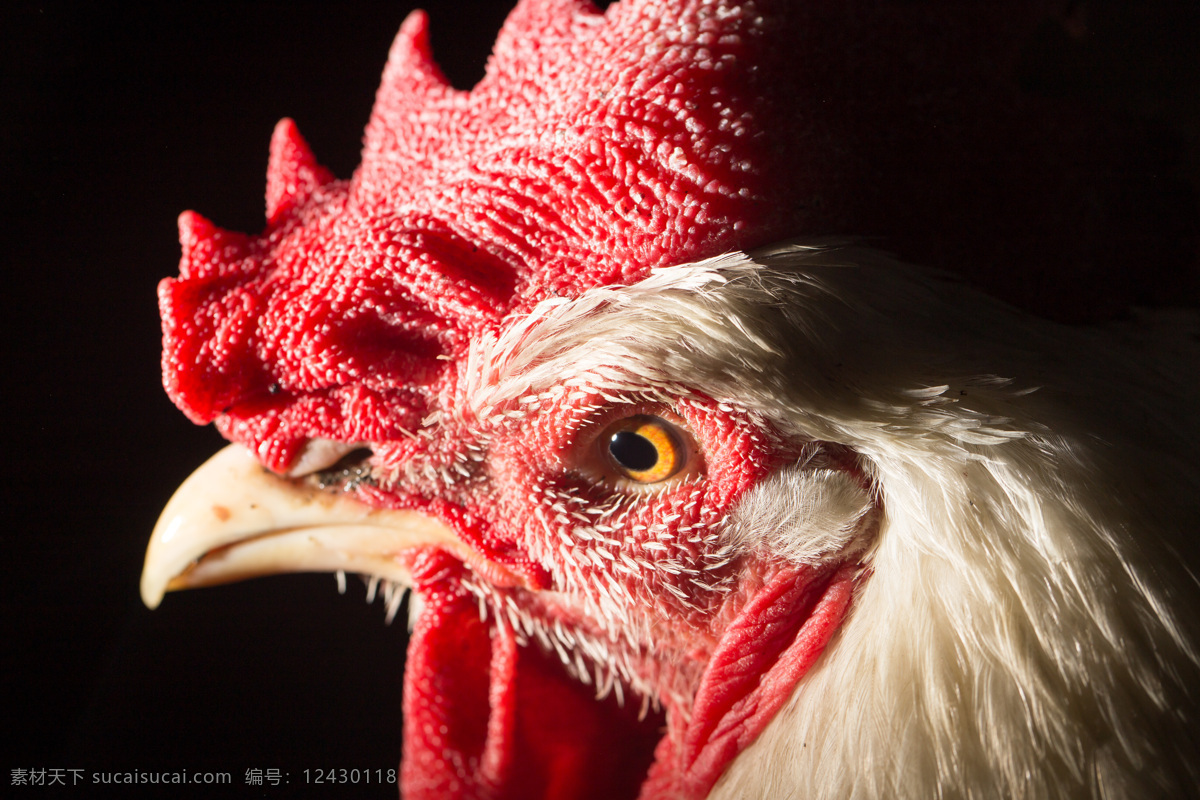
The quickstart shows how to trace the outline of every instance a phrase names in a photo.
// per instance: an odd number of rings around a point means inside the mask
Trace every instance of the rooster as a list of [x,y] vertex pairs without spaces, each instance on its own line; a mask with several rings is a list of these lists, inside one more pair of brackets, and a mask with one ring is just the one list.
[[[431,59],[424,14],[410,15],[392,48],[355,177],[341,182],[320,165],[290,120],[275,128],[268,171],[266,232],[253,237],[223,230],[190,211],[181,216],[181,276],[161,283],[164,382],[171,399],[196,423],[213,422],[232,443],[190,477],[168,504],[147,548],[142,597],[153,609],[167,591],[286,571],[361,573],[394,613],[411,588],[400,793],[406,798],[669,798],[1190,797],[1199,795],[1200,590],[1192,572],[1200,481],[1194,379],[1158,366],[1110,331],[1070,328],[1031,317],[959,280],[827,234],[902,225],[933,263],[964,256],[975,229],[918,222],[863,170],[904,135],[873,128],[876,150],[852,148],[882,94],[850,99],[822,117],[800,100],[820,100],[820,70],[795,70],[794,40],[834,13],[817,3],[625,0],[602,13],[581,0],[522,0],[500,33],[485,79],[469,93],[450,88]],[[1010,116],[1017,131],[1039,115],[992,86],[979,122],[947,120],[947,137],[903,144],[916,161],[995,170],[978,130]],[[1046,176],[1047,193],[1018,199],[998,223],[1061,213],[1059,151],[1027,149],[1017,167]],[[962,31],[995,33],[1017,14],[954,7]],[[982,285],[1021,243],[957,270]],[[939,224],[964,218],[954,192],[927,207]]]

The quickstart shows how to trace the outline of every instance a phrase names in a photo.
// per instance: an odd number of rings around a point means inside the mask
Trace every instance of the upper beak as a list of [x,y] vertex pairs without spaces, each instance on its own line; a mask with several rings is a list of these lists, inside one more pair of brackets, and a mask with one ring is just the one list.
[[151,535],[141,580],[141,596],[148,608],[156,608],[167,590],[207,586],[275,573],[348,571],[381,577],[410,586],[408,570],[397,556],[414,547],[440,546],[457,553],[465,547],[449,527],[420,512],[372,508],[344,494],[321,490],[304,481],[284,479],[266,469],[243,447],[231,444],[212,457],[183,483],[165,507]]

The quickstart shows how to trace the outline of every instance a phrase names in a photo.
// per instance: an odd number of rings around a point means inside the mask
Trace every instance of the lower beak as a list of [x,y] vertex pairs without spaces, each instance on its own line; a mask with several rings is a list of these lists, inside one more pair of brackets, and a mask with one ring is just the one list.
[[377,576],[409,587],[411,580],[399,554],[417,547],[438,546],[457,552],[464,547],[451,529],[435,519],[415,511],[374,509],[341,492],[320,490],[305,481],[282,478],[261,466],[247,449],[232,444],[216,454],[185,481],[168,502],[151,535],[141,580],[141,596],[147,607],[156,609],[166,591],[227,583],[259,576],[289,572],[351,572]]

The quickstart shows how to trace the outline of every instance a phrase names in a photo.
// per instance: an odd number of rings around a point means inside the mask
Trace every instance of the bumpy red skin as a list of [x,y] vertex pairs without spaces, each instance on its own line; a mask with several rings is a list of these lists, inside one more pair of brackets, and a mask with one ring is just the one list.
[[653,268],[803,235],[863,235],[917,261],[951,267],[1010,296],[1031,288],[1072,314],[1056,284],[1068,284],[1085,308],[1095,281],[1079,281],[1101,247],[1121,242],[1119,221],[1099,217],[1120,168],[1109,135],[1075,112],[1051,113],[1011,83],[1018,51],[1042,16],[1038,3],[1011,4],[625,0],[599,16],[575,0],[521,2],[500,34],[485,79],[468,93],[443,82],[428,52],[423,15],[408,19],[392,51],[367,132],[362,165],[349,182],[337,182],[314,162],[291,124],[282,125],[273,142],[267,230],[254,238],[218,230],[194,214],[183,215],[181,278],[163,282],[164,382],[173,400],[196,422],[213,421],[276,468],[286,466],[306,436],[385,441],[412,427],[454,375],[454,362],[472,336],[550,295],[574,296],[598,284],[635,282]]
[[[654,630],[654,655],[634,659],[669,711],[653,770],[641,789],[662,719],[642,727],[633,720],[639,698],[626,710],[592,701],[594,689],[568,680],[532,648],[516,648],[503,613],[485,623],[464,581],[481,582],[454,559],[439,553],[415,553],[409,565],[426,604],[410,646],[406,677],[404,793],[414,800],[450,797],[703,798],[729,761],[760,732],[803,672],[820,653],[849,602],[849,573],[829,592],[833,569],[808,572],[779,564],[720,557],[721,538],[711,535],[741,497],[783,461],[797,456],[750,417],[702,399],[684,400],[671,410],[651,404],[604,406],[600,394],[576,390],[547,403],[504,405],[485,424],[471,419],[447,419],[417,453],[404,442],[375,448],[379,473],[408,468],[405,480],[359,489],[363,498],[374,504],[422,508],[450,522],[473,552],[508,571],[488,583],[534,614],[604,640],[606,623],[595,612],[601,590],[616,598],[623,622],[633,630]],[[610,421],[632,412],[678,415],[704,455],[703,479],[686,480],[625,503],[620,491],[589,480],[577,456]],[[443,470],[465,446],[486,441],[487,461],[468,477]],[[620,551],[580,540],[578,508],[599,512],[587,518],[606,527]],[[671,693],[684,685],[696,693],[695,711],[676,707]],[[656,566],[666,559],[699,570],[697,577]],[[612,553],[641,565],[633,571],[615,569]]]
[[[1088,230],[1115,231],[1095,200],[1110,193],[1116,143],[1084,115],[1053,113],[1018,92],[1011,81],[1018,51],[1043,16],[1042,3],[624,0],[600,15],[578,0],[522,0],[500,33],[485,79],[468,93],[447,86],[430,57],[423,14],[409,17],[393,47],[366,135],[362,166],[349,181],[338,181],[318,164],[289,120],[280,124],[272,142],[267,191],[267,229],[258,237],[230,233],[189,212],[181,216],[181,276],[161,283],[164,384],[173,401],[196,423],[211,422],[282,472],[310,437],[373,443],[377,460],[398,471],[436,457],[453,429],[418,446],[408,436],[434,407],[452,411],[461,400],[460,371],[468,343],[552,296],[574,297],[598,285],[638,282],[652,269],[802,236],[863,235],[916,261],[960,269],[977,282],[1019,300],[1022,281],[1082,288],[1079,278],[1097,256]],[[416,634],[406,701],[411,750],[404,769],[410,795],[521,796],[529,790],[509,768],[519,749],[553,743],[556,733],[510,745],[522,691],[565,709],[575,701],[518,654],[502,627],[491,640],[453,573],[427,565],[416,571],[432,607]],[[850,573],[798,576],[763,568],[723,617],[692,620],[690,630],[707,634],[693,726],[673,728],[642,791],[648,797],[703,797],[731,758],[752,741],[829,638],[850,599]],[[542,528],[506,487],[482,483],[464,495],[449,487],[409,487],[403,492],[363,489],[363,497],[383,505],[422,507],[450,521],[473,548],[538,588],[564,588],[545,547],[521,537]],[[691,512],[716,521],[783,453],[757,452],[748,440],[704,430],[735,421],[697,410],[693,423],[712,457],[705,496]],[[548,773],[527,779],[564,796],[612,790],[574,762],[591,747],[581,740],[553,759]],[[678,619],[669,593],[639,597],[652,612]],[[552,453],[552,431],[527,432],[511,441]],[[428,738],[440,714],[454,721],[449,744]],[[672,499],[667,492],[643,513],[663,517]],[[762,658],[748,668],[740,655],[749,639]],[[468,675],[452,665],[482,659],[491,665]],[[473,760],[469,771],[453,767],[448,752]],[[492,469],[516,481],[521,469]],[[536,464],[538,452],[512,460]]]
[[[363,164],[349,184],[321,183],[329,176],[314,169],[297,181],[285,179],[287,157],[276,158],[271,185],[295,183],[295,191],[273,190],[267,233],[252,239],[210,232],[186,217],[183,279],[162,286],[167,386],[174,400],[196,421],[218,420],[227,436],[250,443],[269,466],[284,467],[306,435],[389,441],[408,428],[453,378],[454,364],[471,338],[548,296],[577,294],[596,285],[634,282],[652,269],[771,239],[781,214],[767,186],[771,79],[756,56],[775,21],[736,3],[622,4],[602,18],[573,2],[522,3],[501,32],[487,77],[469,94],[444,84],[428,54],[424,16],[410,16],[393,48],[366,136]],[[286,127],[277,132],[275,152],[295,149],[296,132]]]

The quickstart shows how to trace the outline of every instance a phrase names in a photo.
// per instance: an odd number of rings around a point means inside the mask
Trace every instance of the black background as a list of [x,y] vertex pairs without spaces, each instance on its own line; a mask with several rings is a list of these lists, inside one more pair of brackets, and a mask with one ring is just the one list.
[[[179,3],[135,10],[134,4],[26,3],[3,12],[0,161],[3,171],[4,378],[3,583],[5,714],[10,737],[3,769],[54,768],[94,771],[209,769],[233,772],[235,796],[349,796],[345,788],[302,789],[303,769],[394,769],[399,759],[404,622],[384,626],[382,604],[367,607],[359,581],[339,598],[330,576],[289,576],[170,596],[155,613],[144,609],[136,592],[144,546],[159,510],[182,479],[223,443],[211,429],[191,426],[161,392],[155,284],[178,264],[175,217],[189,207],[234,230],[261,230],[266,151],[273,125],[282,116],[294,117],[320,160],[340,177],[350,176],[390,41],[412,4],[397,3]],[[1182,144],[1187,178],[1197,187],[1197,13],[1192,2],[1091,3],[1089,36],[1063,44],[1038,66],[1044,87],[1153,120]],[[507,3],[430,1],[435,53],[454,85],[465,88],[477,81]],[[241,783],[247,768],[286,770],[291,784],[254,790]],[[358,788],[367,796],[394,797],[393,787]]]

